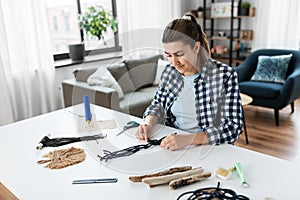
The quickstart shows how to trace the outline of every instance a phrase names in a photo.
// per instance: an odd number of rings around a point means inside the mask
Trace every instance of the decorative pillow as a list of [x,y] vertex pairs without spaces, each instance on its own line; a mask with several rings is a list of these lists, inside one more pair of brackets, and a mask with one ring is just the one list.
[[161,55],[155,55],[155,56],[138,59],[127,60],[123,61],[126,63],[130,77],[131,77],[132,81],[136,88],[145,87],[143,86],[153,85],[153,83],[155,78],[157,65],[157,60],[163,56]]
[[97,70],[97,68],[89,68],[87,69],[77,69],[74,71],[73,72],[74,76],[77,81],[83,82],[87,82],[87,78]]
[[166,65],[167,65],[170,63],[166,60],[162,60],[164,59],[159,58],[157,62],[157,66],[156,75],[155,77],[154,84],[158,85],[160,81],[160,78],[164,69],[165,69]]
[[287,54],[289,55],[268,56],[259,56],[258,59],[258,64],[255,72],[251,79],[251,81],[263,81],[268,82],[285,83],[286,75],[287,70],[292,56],[292,54]]
[[117,91],[118,93],[119,98],[123,98],[124,96],[124,94],[120,86],[108,70],[104,68],[101,67],[97,69],[97,71],[88,77],[87,82],[90,85],[97,85],[111,88]]
[[129,75],[129,73],[125,64],[126,63],[120,62],[122,63],[114,64],[109,65],[107,69],[112,75],[121,87],[123,91],[125,94],[131,92],[135,90],[135,87]]

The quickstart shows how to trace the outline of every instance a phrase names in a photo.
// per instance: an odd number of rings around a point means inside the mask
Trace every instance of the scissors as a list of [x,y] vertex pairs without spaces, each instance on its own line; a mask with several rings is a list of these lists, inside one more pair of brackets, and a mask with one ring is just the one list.
[[125,126],[122,128],[124,129],[115,135],[118,136],[124,132],[126,130],[131,128],[138,127],[140,124],[138,122],[134,121],[131,121],[127,122]]

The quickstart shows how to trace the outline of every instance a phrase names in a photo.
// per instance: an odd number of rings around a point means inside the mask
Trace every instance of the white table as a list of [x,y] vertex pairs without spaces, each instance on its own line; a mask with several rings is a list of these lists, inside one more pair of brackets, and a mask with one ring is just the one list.
[[[75,143],[55,148],[47,148],[37,151],[35,147],[42,137],[51,132],[51,137],[72,136],[78,136],[74,115],[66,110],[61,110],[1,127],[0,128],[0,181],[19,198],[24,200],[49,199],[175,199],[184,192],[201,188],[216,186],[218,181],[221,181],[221,187],[233,189],[236,193],[245,195],[253,199],[263,199],[268,196],[277,199],[297,199],[300,175],[299,166],[290,162],[230,145],[210,146],[211,145],[193,147],[173,152],[156,147],[142,151],[125,159],[117,159],[106,165],[99,162],[89,146],[95,147],[96,142]],[[175,166],[190,165],[194,167],[202,166],[207,172],[213,172],[219,167],[228,168],[232,166],[238,160],[242,165],[250,186],[249,188],[243,188],[237,175],[233,174],[228,180],[220,180],[214,175],[208,180],[175,190],[171,190],[168,186],[158,186],[150,189],[145,183],[133,183],[128,180],[129,175],[136,175],[135,170],[142,174],[146,171],[153,172]],[[51,170],[35,163],[46,153],[55,149],[67,148],[71,146],[86,148],[87,156],[84,162],[58,170]],[[133,145],[141,143],[129,135],[134,134],[135,130],[131,130],[118,137],[113,136],[121,129],[117,128],[105,131],[108,135],[107,140],[111,140],[113,144],[120,147],[131,141]],[[98,120],[103,120],[115,118],[117,123],[122,126],[127,121],[135,118],[95,106],[94,111],[97,115]],[[108,177],[117,177],[119,182],[113,183],[78,185],[72,185],[73,179],[100,178]],[[165,126],[158,134],[165,134],[175,131]]]

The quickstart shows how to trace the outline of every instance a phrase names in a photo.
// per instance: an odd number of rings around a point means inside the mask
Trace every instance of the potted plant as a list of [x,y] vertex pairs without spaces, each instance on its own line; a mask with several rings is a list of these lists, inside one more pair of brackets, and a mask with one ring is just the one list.
[[199,18],[203,17],[203,13],[204,9],[202,6],[199,6],[197,10],[197,13]]
[[93,6],[89,7],[87,12],[82,15],[79,16],[80,26],[80,27],[84,29],[87,35],[94,37],[99,40],[103,40],[103,41],[106,46],[106,43],[103,34],[110,29],[114,32],[118,31],[117,30],[117,22],[111,12],[107,11],[101,6],[97,5],[98,6]]
[[243,2],[241,5],[240,11],[240,15],[243,16],[248,16],[249,14],[249,9],[251,6],[252,5],[248,2]]
[[[79,16],[79,22],[80,28],[84,29],[86,34],[95,38],[100,41],[101,40],[103,41],[105,45],[107,44],[104,37],[104,33],[108,31],[110,29],[114,32],[118,31],[117,30],[117,22],[111,12],[105,10],[102,6],[98,5],[94,5],[96,6],[89,6],[87,12],[86,12],[80,15]],[[74,60],[83,60],[84,52],[84,44],[83,43],[79,44],[69,45],[70,55],[73,61]],[[73,53],[74,51],[75,55]]]

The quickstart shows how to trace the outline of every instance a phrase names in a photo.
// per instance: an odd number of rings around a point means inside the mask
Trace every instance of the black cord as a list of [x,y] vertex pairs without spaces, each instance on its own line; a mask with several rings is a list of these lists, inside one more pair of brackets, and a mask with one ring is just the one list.
[[113,152],[107,150],[103,150],[104,154],[104,156],[97,155],[101,162],[103,159],[106,163],[109,160],[117,158],[129,156],[141,150],[142,149],[147,149],[152,146],[155,145],[160,145],[161,141],[166,137],[162,137],[164,138],[158,139],[148,140],[150,141],[146,144],[132,146],[124,149]]
[[249,198],[243,195],[237,195],[234,191],[230,189],[226,189],[220,188],[220,183],[219,181],[217,187],[213,187],[203,188],[193,191],[189,191],[184,193],[180,195],[177,199],[178,200],[182,199],[182,197],[189,195],[187,199],[190,200],[196,199],[199,200],[209,200],[213,199],[222,200],[249,200]]
[[78,137],[68,137],[54,138],[50,138],[47,136],[46,136],[40,141],[38,146],[35,148],[40,149],[41,149],[44,147],[56,147],[68,144],[82,141],[86,141],[93,140],[102,139],[106,137],[106,135],[99,134],[99,135],[86,136]]

